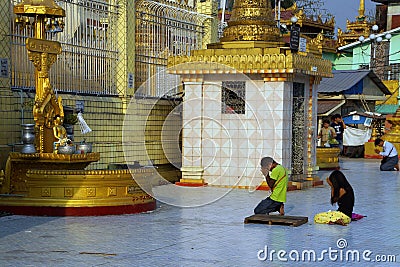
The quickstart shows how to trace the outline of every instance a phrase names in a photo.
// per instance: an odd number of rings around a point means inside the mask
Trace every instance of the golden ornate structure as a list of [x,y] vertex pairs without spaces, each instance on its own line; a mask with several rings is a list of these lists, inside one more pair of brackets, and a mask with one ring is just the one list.
[[[33,112],[35,123],[35,142],[36,150],[40,153],[52,153],[54,139],[53,135],[54,117],[59,116],[63,119],[64,115],[61,97],[56,97],[49,80],[49,71],[51,66],[57,59],[57,55],[61,53],[61,44],[58,42],[46,40],[46,24],[48,25],[60,18],[65,17],[65,11],[51,0],[32,0],[30,1],[24,1],[14,6],[14,14],[21,16],[32,17],[35,19],[34,38],[27,38],[26,43],[29,60],[35,65],[35,86],[36,90],[35,101]],[[24,21],[24,18],[17,18],[17,21]],[[60,20],[59,24],[64,24]]]
[[[307,53],[292,53],[289,48],[285,46],[278,28],[277,28],[273,19],[270,1],[265,0],[253,1],[242,0],[235,2],[233,7],[232,16],[228,23],[228,27],[224,29],[224,34],[219,43],[206,45],[208,49],[192,51],[191,56],[177,56],[168,58],[168,65],[177,74],[201,74],[215,73],[217,70],[207,63],[214,62],[227,66],[225,70],[218,69],[219,73],[221,71],[228,73],[235,71],[246,73],[259,73],[263,75],[265,81],[282,81],[291,80],[294,73],[301,73],[312,75],[332,77],[331,70],[331,62],[327,60],[322,60],[321,56],[323,41],[322,35],[318,35],[317,38],[310,40],[307,46]],[[177,65],[187,62],[181,70]]]
[[[391,126],[381,138],[386,141],[390,142],[396,147],[397,151],[400,151],[400,108],[398,108],[395,113],[386,120],[389,121],[390,119]],[[365,149],[365,153],[364,157],[367,158],[382,158],[382,156],[376,153],[375,150],[376,148],[381,149],[380,147],[376,147],[373,141],[378,137],[379,137],[376,132],[376,129],[372,134],[371,141],[364,144]]]
[[[53,0],[32,0],[22,2],[14,7],[14,13],[20,16],[34,17],[35,38],[27,38],[26,45],[29,58],[35,66],[35,79],[36,91],[33,115],[35,121],[36,149],[38,153],[24,154],[14,152],[10,153],[6,165],[5,174],[0,172],[0,210],[17,214],[58,216],[73,215],[102,215],[132,213],[141,212],[155,209],[155,200],[141,189],[132,178],[146,179],[154,174],[154,170],[150,168],[143,169],[125,170],[84,170],[90,163],[98,161],[100,157],[100,153],[74,154],[62,154],[54,153],[54,141],[62,137],[53,132],[53,127],[62,127],[61,125],[64,114],[61,98],[56,96],[49,80],[49,70],[51,65],[57,61],[57,55],[61,53],[61,43],[46,40],[46,31],[63,25],[61,18],[65,16],[64,10],[55,4]],[[27,19],[19,16],[16,21],[23,23]]]
[[359,11],[358,9],[359,14],[356,18],[356,22],[350,22],[348,19],[346,25],[346,30],[344,33],[339,27],[338,32],[338,46],[343,46],[349,43],[353,42],[358,41],[359,37],[362,36],[369,36],[371,32],[371,29],[372,23],[368,22],[365,15],[365,2],[364,0],[360,0]]
[[220,39],[222,42],[229,41],[278,41],[280,34],[278,27],[273,27],[275,23],[273,18],[273,14],[271,11],[271,2],[268,0],[254,1],[247,0],[243,1],[235,1],[231,18],[228,23],[228,27],[224,31],[224,36]]
[[338,148],[329,148],[319,147],[316,149],[317,161],[317,165],[318,165],[320,169],[340,169],[339,160],[340,149]]
[[[314,20],[314,17],[308,17],[305,13],[303,8],[298,8],[297,4],[295,3],[294,5],[284,11],[290,11],[298,20],[296,23],[301,27],[303,32],[310,33],[315,33],[315,30],[322,30],[326,32],[333,32],[335,27],[335,17],[333,16],[329,18],[328,18],[324,21],[321,15],[317,16]],[[288,25],[291,24],[290,19],[282,19],[282,23],[284,23]]]
[[392,126],[389,132],[388,132],[382,136],[382,140],[383,139],[392,143],[395,144],[397,149],[399,149],[400,147],[400,109],[399,107],[396,111],[396,113],[391,117],[390,118],[391,123],[392,121]]
[[301,31],[304,35],[303,37],[307,39],[307,43],[312,42],[316,42],[313,40],[319,40],[318,49],[324,52],[335,53],[336,51],[336,40],[324,35],[328,34],[332,35],[335,29],[335,17],[333,16],[323,19],[321,15],[315,16],[307,16],[303,8],[298,8],[296,2],[294,5],[287,9],[281,13],[288,13],[291,15],[285,14],[281,22],[287,25],[291,25],[292,23],[290,19],[294,15],[297,19],[296,25],[297,24],[301,27]]
[[[308,40],[306,52],[293,52],[285,44],[273,18],[270,1],[266,0],[251,1],[247,0],[235,1],[227,29],[225,28],[220,42],[207,45],[207,49],[192,51],[191,55],[168,57],[168,65],[170,73],[178,74],[182,77],[184,82],[196,82],[201,83],[207,74],[229,74],[242,73],[256,77],[261,77],[266,82],[293,82],[297,75],[307,75],[309,79],[310,92],[315,88],[315,84],[319,83],[322,77],[332,77],[332,66],[330,61],[322,59],[322,51],[323,39],[321,34],[316,38]],[[313,108],[312,93],[306,103],[308,108],[305,115],[309,123],[306,127],[307,137],[307,164],[304,171],[304,177],[312,179],[315,173],[315,162],[311,162],[313,157],[313,123],[312,116]],[[204,183],[202,166],[182,166],[183,178],[180,182],[185,185],[191,184],[200,185]]]

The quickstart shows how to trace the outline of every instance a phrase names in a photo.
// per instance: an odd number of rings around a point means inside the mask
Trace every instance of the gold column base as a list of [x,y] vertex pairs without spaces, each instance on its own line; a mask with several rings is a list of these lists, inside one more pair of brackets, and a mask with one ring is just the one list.
[[194,187],[203,186],[207,185],[202,177],[203,177],[204,168],[200,167],[183,167],[181,168],[182,174],[182,179],[180,179],[180,181],[175,183],[176,185],[183,186],[190,186]]

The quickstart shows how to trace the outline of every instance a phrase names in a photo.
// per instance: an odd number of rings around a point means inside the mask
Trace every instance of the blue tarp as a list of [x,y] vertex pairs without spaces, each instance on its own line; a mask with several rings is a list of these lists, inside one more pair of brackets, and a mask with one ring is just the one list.
[[364,124],[365,121],[367,117],[362,115],[354,114],[349,116],[343,117],[343,120],[345,124]]

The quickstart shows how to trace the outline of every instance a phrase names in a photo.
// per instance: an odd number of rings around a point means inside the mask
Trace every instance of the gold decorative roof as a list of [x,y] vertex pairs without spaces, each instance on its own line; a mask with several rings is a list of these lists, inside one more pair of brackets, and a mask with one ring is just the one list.
[[[315,19],[315,21],[313,17],[309,17],[305,14],[303,9],[298,9],[294,11],[294,15],[298,18],[297,25],[298,23],[301,27],[306,26],[312,26],[317,27],[321,29],[329,30],[333,31],[335,26],[335,17],[333,16],[323,21],[322,16],[323,15],[317,15],[319,16]],[[290,20],[291,19],[287,20],[289,22]]]
[[237,0],[233,8],[232,15],[225,30],[220,42],[207,45],[207,49],[191,51],[191,55],[168,57],[168,63],[169,73],[184,75],[185,79],[196,81],[206,74],[230,74],[239,73],[260,75],[265,81],[291,81],[297,73],[318,77],[332,77],[332,63],[322,58],[323,34],[319,34],[316,38],[308,40],[306,52],[293,53],[285,44],[274,19],[270,0]]
[[346,30],[344,33],[339,27],[338,32],[338,46],[342,46],[353,42],[358,41],[359,37],[362,36],[369,36],[371,32],[371,27],[373,24],[367,21],[365,14],[365,5],[364,0],[360,0],[359,13],[360,14],[356,17],[356,21],[354,22],[347,20],[346,26]]

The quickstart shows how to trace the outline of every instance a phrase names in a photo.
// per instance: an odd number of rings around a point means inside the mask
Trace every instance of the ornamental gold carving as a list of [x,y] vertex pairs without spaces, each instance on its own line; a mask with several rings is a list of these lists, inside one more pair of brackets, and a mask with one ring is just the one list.
[[96,195],[96,188],[92,187],[86,189],[87,195],[87,197],[95,197]]
[[223,37],[219,40],[223,41],[261,41],[276,40],[280,36],[279,29],[275,28],[275,23],[271,7],[271,4],[269,0],[243,0],[241,1],[235,1],[231,17],[228,23],[228,27],[224,29]]
[[51,189],[48,187],[44,188],[43,189],[42,187],[41,192],[42,197],[51,197]]
[[47,40],[32,38],[27,38],[26,43],[26,47],[28,51],[44,53],[55,54],[61,54],[62,50],[61,49],[61,44],[58,42]]
[[117,188],[115,187],[108,187],[108,196],[116,196],[117,194]]
[[[218,57],[197,55],[191,56],[180,56],[170,57],[168,60],[168,66],[171,73],[183,74],[188,73],[209,73],[212,71],[219,71],[223,73],[233,73],[237,72],[250,73],[288,73],[299,72],[311,74],[317,74],[324,77],[332,77],[331,71],[332,65],[330,61],[322,59],[312,55],[305,56],[297,54],[264,54],[266,55],[257,54],[255,55],[219,55]],[[218,62],[218,64],[209,64],[212,62]],[[313,69],[319,70],[316,72],[311,70]]]
[[70,187],[66,188],[64,188],[64,197],[73,197],[74,191],[74,189]]

